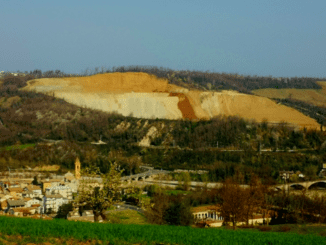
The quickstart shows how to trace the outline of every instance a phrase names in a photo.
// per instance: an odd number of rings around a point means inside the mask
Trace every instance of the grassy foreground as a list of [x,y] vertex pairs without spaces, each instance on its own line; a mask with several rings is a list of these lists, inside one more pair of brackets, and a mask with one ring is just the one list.
[[261,245],[266,244],[291,244],[295,245],[306,244],[326,244],[326,238],[314,235],[305,235],[277,233],[265,233],[257,231],[245,231],[237,230],[237,231],[218,229],[199,229],[187,227],[162,226],[150,225],[135,225],[113,224],[99,224],[61,220],[37,220],[26,218],[18,218],[1,216],[0,219],[0,233],[10,235],[14,235],[27,236],[37,242],[44,242],[53,237],[68,239],[76,239],[82,241],[99,240],[113,244],[203,244],[210,245],[225,244],[229,245],[234,244],[257,244]]

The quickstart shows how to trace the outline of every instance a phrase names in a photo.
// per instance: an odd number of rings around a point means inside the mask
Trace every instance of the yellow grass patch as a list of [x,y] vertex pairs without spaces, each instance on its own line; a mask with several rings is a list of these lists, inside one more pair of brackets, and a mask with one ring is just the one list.
[[323,88],[318,90],[316,89],[265,89],[253,90],[252,92],[256,95],[271,98],[283,99],[290,98],[298,100],[305,102],[310,103],[317,106],[326,106],[326,83],[325,81],[316,82],[323,87]]
[[43,166],[39,166],[34,168],[35,171],[57,171],[61,168],[60,167],[59,165],[47,165]]

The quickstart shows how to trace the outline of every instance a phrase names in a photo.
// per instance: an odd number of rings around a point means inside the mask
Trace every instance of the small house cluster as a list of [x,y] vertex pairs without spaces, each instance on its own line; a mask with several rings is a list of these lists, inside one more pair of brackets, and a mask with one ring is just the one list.
[[[50,217],[46,215],[55,216],[58,211],[59,211],[61,206],[72,202],[77,193],[79,182],[82,177],[80,173],[81,163],[77,157],[75,164],[75,175],[69,172],[64,175],[57,175],[53,178],[43,178],[39,183],[36,179],[28,178],[14,178],[6,177],[0,178],[0,214],[4,215],[23,216],[29,216],[37,218],[42,217],[43,219]],[[94,214],[90,211],[84,210],[82,214],[77,213],[74,211],[70,212],[67,218],[70,220],[75,220],[94,221]],[[96,178],[90,181],[90,185],[101,186],[100,181],[101,179]]]
[[[212,205],[208,206],[205,206],[193,207],[191,211],[192,211],[193,217],[197,226],[218,227],[222,226],[225,222],[224,223],[224,218],[221,214],[219,210],[219,207]],[[265,216],[263,214],[259,213],[255,213],[249,220],[249,224],[251,225],[255,225],[259,224],[268,223],[270,222],[270,216],[267,212]],[[245,224],[245,222],[238,222],[237,225],[241,225]]]
[[73,200],[74,193],[77,193],[78,181],[72,173],[68,172],[63,176],[56,176],[56,178],[50,178],[44,179],[37,183],[31,179],[18,179],[10,178],[0,179],[0,209],[2,214],[7,214],[17,216],[29,216],[37,214],[55,214],[63,204],[67,204]]

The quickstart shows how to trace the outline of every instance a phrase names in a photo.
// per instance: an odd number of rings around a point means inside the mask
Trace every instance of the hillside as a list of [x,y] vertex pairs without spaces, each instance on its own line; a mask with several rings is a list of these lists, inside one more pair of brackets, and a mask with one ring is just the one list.
[[276,99],[291,99],[305,102],[317,106],[321,106],[325,107],[326,105],[326,82],[325,81],[321,81],[316,83],[321,86],[321,89],[307,89],[285,88],[281,89],[267,88],[263,89],[253,90],[252,93],[259,96]]
[[247,119],[252,119],[260,122],[265,119],[270,122],[275,123],[283,121],[295,125],[312,128],[319,128],[319,124],[314,120],[291,108],[281,105],[267,98],[230,91],[221,91],[217,92],[209,91],[190,90],[173,84],[169,84],[169,80],[144,73],[136,73],[128,72],[126,73],[113,73],[99,74],[87,77],[51,78],[35,79],[28,82],[24,90],[40,92],[53,95],[75,105],[99,110],[107,112],[114,112],[126,116],[133,116],[137,118],[182,119],[209,119],[219,115],[232,116],[238,116]]
[[[301,152],[320,150],[325,139],[324,132],[313,130],[298,130],[285,124],[268,124],[268,120],[260,123],[233,116],[228,117],[221,115],[208,120],[141,119],[77,106],[59,98],[44,94],[21,90],[26,84],[26,78],[6,77],[0,87],[0,170],[8,166],[12,168],[31,167],[54,164],[66,169],[73,169],[76,156],[79,156],[85,167],[96,162],[103,172],[107,171],[110,161],[117,161],[125,170],[124,174],[137,173],[141,164],[150,164],[159,169],[207,169],[211,180],[223,179],[240,171],[247,177],[253,172],[272,183],[277,178],[279,169],[304,171],[307,166],[319,166],[323,161],[322,157],[301,156]],[[258,113],[249,107],[258,108],[266,103],[261,111],[270,112],[275,103],[268,99],[230,91],[220,92],[199,91],[175,87],[167,98],[174,96],[179,106],[175,108],[180,114],[188,112],[188,119],[192,114],[198,118],[209,110],[224,111],[229,114]],[[150,89],[161,89],[161,92],[147,92],[155,98],[156,94],[166,93],[164,89],[172,91],[167,82],[162,80]],[[101,138],[107,144],[101,145],[92,144]],[[61,86],[70,89],[65,81]],[[117,95],[113,92],[106,92],[105,95]],[[87,95],[87,92],[80,92],[80,96]],[[94,105],[102,102],[94,100]],[[247,97],[245,103],[240,100]],[[152,77],[145,74],[148,79]],[[282,153],[278,151],[291,151]],[[276,109],[283,106],[277,105]],[[208,104],[211,100],[213,105]],[[216,104],[212,98],[216,99]]]

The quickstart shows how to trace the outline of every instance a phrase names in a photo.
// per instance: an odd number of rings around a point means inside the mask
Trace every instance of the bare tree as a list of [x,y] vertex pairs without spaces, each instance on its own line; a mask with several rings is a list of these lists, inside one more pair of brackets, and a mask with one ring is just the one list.
[[259,212],[263,203],[264,199],[264,192],[263,187],[258,177],[259,176],[257,176],[253,174],[251,178],[250,187],[244,190],[244,196],[246,197],[244,201],[244,217],[246,221],[247,225],[249,225],[249,221],[253,216],[254,212]]
[[227,179],[223,184],[222,190],[221,192],[221,196],[223,200],[223,203],[221,207],[221,214],[224,218],[224,222],[231,222],[233,226],[233,229],[235,229],[237,223],[245,220],[245,207],[246,195],[245,191],[241,188],[239,184],[235,182],[231,179]]

